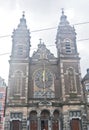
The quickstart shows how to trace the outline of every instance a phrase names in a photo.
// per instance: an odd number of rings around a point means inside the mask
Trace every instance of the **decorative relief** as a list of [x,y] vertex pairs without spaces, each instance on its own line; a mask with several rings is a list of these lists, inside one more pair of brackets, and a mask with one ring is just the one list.
[[44,43],[40,43],[38,46],[38,50],[35,52],[34,50],[34,54],[33,52],[32,58],[39,59],[51,59],[55,58],[53,54],[47,49]]

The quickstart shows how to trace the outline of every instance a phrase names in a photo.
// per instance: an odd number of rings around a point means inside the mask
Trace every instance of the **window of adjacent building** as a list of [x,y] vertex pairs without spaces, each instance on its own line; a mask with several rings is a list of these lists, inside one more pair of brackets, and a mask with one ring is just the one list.
[[0,111],[3,109],[2,104],[1,102],[0,105]]
[[89,95],[87,95],[87,101],[89,104]]
[[0,79],[0,85],[1,87],[6,86],[6,85],[3,79]]
[[89,83],[86,83],[86,85],[85,83],[86,91],[89,91]]
[[0,93],[0,99],[4,98],[3,97],[3,93]]
[[1,114],[0,116],[0,123],[1,121]]
[[89,104],[89,92],[88,94],[89,90],[89,83],[87,83],[86,82],[85,87],[87,94],[87,101]]

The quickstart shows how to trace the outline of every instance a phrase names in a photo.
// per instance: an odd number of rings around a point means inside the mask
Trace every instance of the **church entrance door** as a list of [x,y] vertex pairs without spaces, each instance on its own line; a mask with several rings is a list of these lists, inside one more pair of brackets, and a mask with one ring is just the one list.
[[37,126],[39,126],[37,124],[37,120],[31,120],[30,123],[30,130],[37,130]]
[[79,119],[72,119],[71,122],[71,130],[81,130],[81,126],[80,121]]
[[55,130],[59,130],[59,124],[58,120],[53,120],[52,123],[52,129]]
[[49,128],[49,124],[50,112],[47,110],[43,110],[41,113],[41,130],[49,130],[49,129],[48,126]]
[[37,116],[37,112],[33,110],[34,111],[31,111],[29,116],[30,120],[30,130],[38,130],[38,125]]
[[41,130],[48,130],[48,120],[41,120]]
[[11,130],[21,130],[21,122],[18,120],[13,120],[11,123]]

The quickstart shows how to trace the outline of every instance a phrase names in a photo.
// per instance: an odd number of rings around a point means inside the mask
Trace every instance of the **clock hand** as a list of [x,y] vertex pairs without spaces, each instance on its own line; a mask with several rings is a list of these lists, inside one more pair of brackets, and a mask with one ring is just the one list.
[[45,82],[45,70],[43,70],[43,82]]

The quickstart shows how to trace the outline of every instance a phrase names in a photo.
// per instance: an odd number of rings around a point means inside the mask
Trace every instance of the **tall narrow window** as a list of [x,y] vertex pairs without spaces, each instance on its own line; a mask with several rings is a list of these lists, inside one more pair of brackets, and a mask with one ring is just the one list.
[[17,55],[23,55],[23,46],[21,45],[19,45],[17,51]]
[[17,73],[16,71],[15,78],[15,90],[16,94],[21,94],[22,90],[22,74],[19,70]]
[[70,91],[72,92],[76,91],[76,85],[75,74],[73,68],[69,68],[68,71],[68,75],[69,83]]
[[66,53],[71,53],[71,47],[70,40],[67,39],[65,42],[65,49]]
[[87,101],[89,104],[89,83],[86,83],[85,86],[87,97]]
[[3,97],[3,93],[0,93],[0,99],[4,98]]
[[0,103],[0,111],[4,110],[3,109],[2,103]]
[[1,114],[0,116],[0,124],[1,122]]

